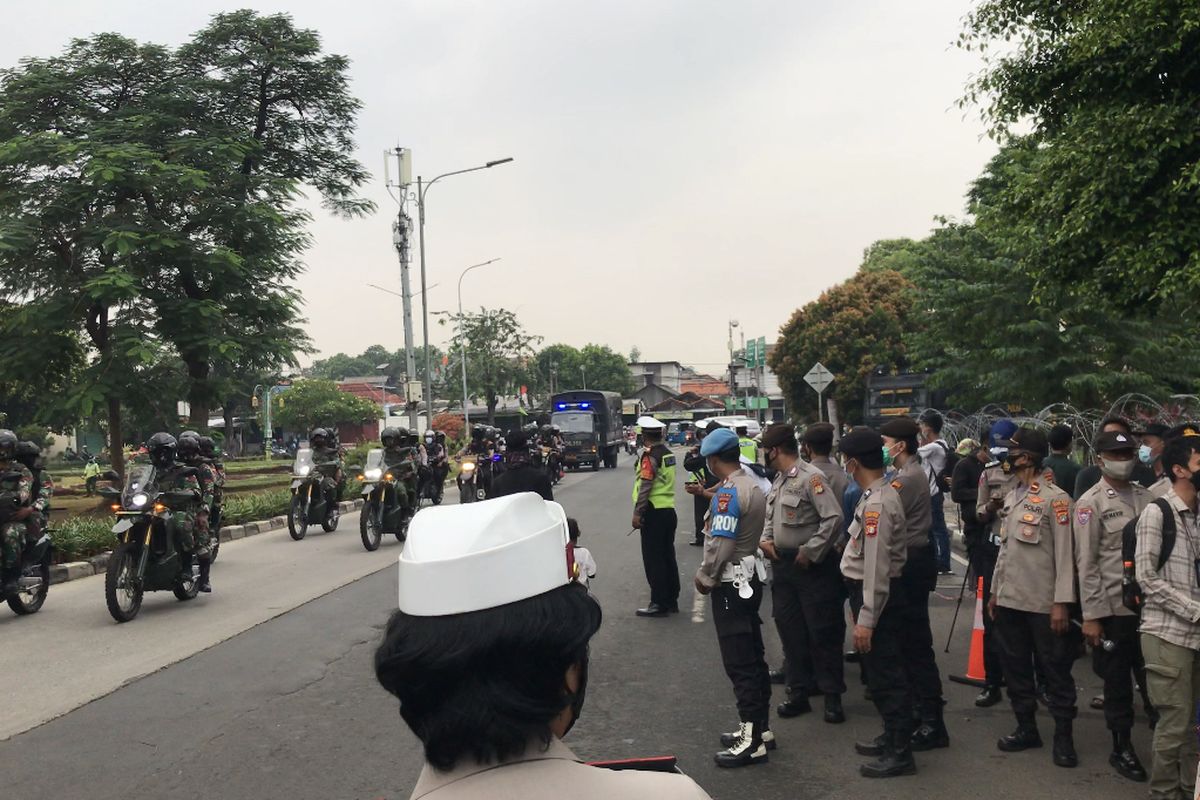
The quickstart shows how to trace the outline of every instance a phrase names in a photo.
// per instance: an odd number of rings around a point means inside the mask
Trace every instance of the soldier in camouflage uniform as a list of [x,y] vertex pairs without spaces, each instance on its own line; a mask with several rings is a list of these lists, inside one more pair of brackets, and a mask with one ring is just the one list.
[[26,521],[26,533],[27,545],[32,545],[41,537],[41,533],[49,526],[50,502],[54,492],[54,483],[50,474],[45,471],[40,448],[36,443],[29,441],[22,441],[18,445],[16,458],[30,470],[33,477],[33,484],[31,490],[32,507],[34,512]]
[[334,464],[338,467],[332,477],[327,476],[323,478],[322,484],[328,508],[333,508],[341,499],[345,483],[342,458],[340,448],[334,438],[325,428],[317,428],[312,431],[309,441],[313,459],[314,468]]
[[384,462],[398,480],[398,487],[404,493],[406,508],[416,507],[416,462],[414,449],[411,445],[408,429],[389,427],[383,430],[380,438],[384,448]]
[[195,553],[198,559],[199,568],[198,589],[203,592],[211,592],[210,576],[211,562],[211,538],[210,521],[216,482],[216,474],[214,469],[201,454],[199,434],[180,437],[177,448],[177,460],[185,466],[195,468],[200,488],[201,506],[194,519]]
[[33,478],[29,468],[16,459],[18,443],[16,435],[11,430],[0,430],[0,475],[14,475],[0,482],[0,494],[8,498],[6,505],[0,509],[0,546],[0,595],[8,596],[17,593],[21,566],[21,556],[23,545],[24,521],[32,515],[33,511],[31,506]]
[[192,556],[198,558],[203,574],[206,569],[205,564],[208,560],[207,535],[198,533],[202,524],[206,527],[209,507],[211,503],[211,493],[206,494],[197,476],[186,471],[188,466],[176,462],[178,441],[168,433],[161,432],[153,435],[147,442],[148,455],[157,472],[156,479],[160,491],[194,491],[198,499],[187,507],[172,511],[169,530],[176,539],[188,569]]
[[214,440],[208,436],[203,436],[199,438],[201,457],[211,466],[215,476],[212,505],[210,510],[209,527],[213,535],[219,535],[223,502],[223,489],[226,482],[227,476],[224,464],[217,456]]

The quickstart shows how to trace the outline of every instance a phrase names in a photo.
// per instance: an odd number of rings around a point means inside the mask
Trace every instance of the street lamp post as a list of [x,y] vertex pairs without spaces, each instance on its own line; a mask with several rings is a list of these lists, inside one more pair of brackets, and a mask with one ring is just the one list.
[[[417,188],[420,269],[422,300],[424,357],[425,365],[425,380],[423,390],[425,398],[427,416],[432,414],[432,392],[429,378],[431,374],[431,360],[429,348],[429,321],[428,304],[426,298],[426,262],[424,228],[425,224],[425,200],[427,192],[432,185],[443,178],[490,168],[513,161],[511,157],[490,161],[480,166],[448,172],[438,175],[425,184],[422,177],[418,175]],[[461,275],[460,277],[460,316],[461,314]],[[465,358],[464,360],[464,388],[465,386]],[[464,414],[468,413],[464,404]],[[431,416],[427,417],[431,426]]]
[[464,432],[468,434],[470,430],[469,407],[469,400],[467,380],[465,340],[463,328],[462,281],[466,274],[475,269],[497,262],[501,258],[494,259],[467,267],[461,272],[458,282],[458,334],[460,341],[461,376],[463,396],[464,426]]
[[271,460],[271,454],[270,446],[273,436],[271,408],[271,392],[269,387],[257,384],[252,391],[252,397],[257,396],[261,392],[265,406],[264,413],[264,456],[267,461]]

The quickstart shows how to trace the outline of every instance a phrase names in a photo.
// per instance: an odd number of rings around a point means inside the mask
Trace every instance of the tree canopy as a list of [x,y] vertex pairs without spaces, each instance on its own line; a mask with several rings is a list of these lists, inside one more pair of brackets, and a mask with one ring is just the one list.
[[320,379],[303,379],[294,382],[290,389],[276,396],[272,422],[278,426],[295,431],[308,431],[317,426],[336,426],[340,424],[355,424],[382,418],[382,409],[371,401],[340,390],[334,381]]
[[489,423],[494,424],[496,410],[501,396],[515,394],[522,385],[527,385],[535,375],[532,365],[536,347],[542,338],[526,332],[513,312],[503,309],[490,310],[482,307],[479,312],[466,312],[449,316],[456,332],[450,348],[450,370],[456,374],[461,367],[461,354],[465,348],[468,390],[474,396],[482,398],[488,410]]
[[539,351],[534,362],[535,382],[540,395],[547,396],[550,390],[550,378],[553,373],[555,391],[562,391],[577,388],[616,392],[624,396],[633,393],[633,381],[625,358],[605,345],[589,344],[579,349],[565,344],[553,344]]

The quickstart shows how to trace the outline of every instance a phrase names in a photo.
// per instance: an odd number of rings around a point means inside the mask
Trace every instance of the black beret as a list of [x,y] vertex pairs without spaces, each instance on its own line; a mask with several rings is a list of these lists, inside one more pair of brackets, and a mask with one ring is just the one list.
[[1137,444],[1133,436],[1123,431],[1115,430],[1109,430],[1101,433],[1097,436],[1094,447],[1097,452],[1107,452],[1119,450],[1132,450],[1136,448]]
[[879,430],[880,434],[895,439],[908,439],[917,437],[920,429],[917,422],[910,417],[902,416],[890,420],[883,424]]
[[1160,423],[1149,423],[1143,427],[1140,431],[1136,431],[1137,435],[1141,436],[1146,435],[1162,438],[1168,433],[1168,427]]
[[522,449],[528,446],[529,436],[523,431],[518,430],[510,434],[506,438],[506,443],[508,448],[513,450]]
[[1200,436],[1200,423],[1190,422],[1177,425],[1165,432],[1162,438],[1168,441],[1185,437],[1189,437]]
[[808,426],[803,433],[801,439],[802,442],[822,445],[831,445],[834,438],[834,427],[831,423],[821,422]]
[[762,433],[761,443],[764,448],[776,447],[789,442],[794,445],[796,440],[794,426],[787,424],[772,424]]
[[1044,457],[1049,454],[1049,447],[1047,437],[1042,431],[1031,428],[1018,428],[1010,440],[1003,443],[1011,449],[1016,449],[1034,453]]
[[856,427],[841,438],[839,445],[839,451],[846,456],[851,457],[867,454],[873,452],[880,452],[883,446],[883,441],[879,433],[867,427]]

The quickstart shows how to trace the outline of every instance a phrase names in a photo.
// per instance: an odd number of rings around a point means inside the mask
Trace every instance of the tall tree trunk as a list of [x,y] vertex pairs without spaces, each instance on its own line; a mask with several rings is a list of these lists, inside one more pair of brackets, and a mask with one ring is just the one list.
[[495,421],[496,409],[498,402],[498,397],[494,394],[489,392],[487,396],[488,424],[495,427]]
[[122,416],[119,397],[109,397],[108,402],[109,449],[111,468],[124,478],[125,469],[123,449]]
[[202,433],[208,430],[209,410],[209,378],[210,366],[207,359],[199,358],[195,356],[184,356],[190,380],[189,383],[188,400],[190,408],[189,425]]
[[234,422],[234,410],[236,406],[231,400],[227,400],[222,403],[222,407],[224,422],[225,446],[224,448],[227,454],[232,455],[239,454],[233,452],[233,446],[235,433]]

